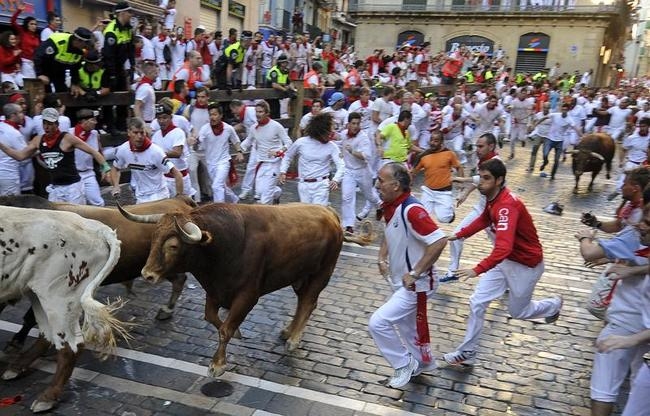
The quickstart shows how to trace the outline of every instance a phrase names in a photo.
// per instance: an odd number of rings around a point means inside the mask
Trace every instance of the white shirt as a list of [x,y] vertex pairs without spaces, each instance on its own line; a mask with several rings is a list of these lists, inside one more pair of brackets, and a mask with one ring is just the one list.
[[[342,139],[340,145],[346,169],[366,169],[368,166],[368,161],[372,155],[372,145],[370,139],[366,133],[362,130],[354,137],[350,138],[348,135],[348,130],[341,133]],[[345,149],[347,145],[351,146],[353,152],[361,153],[365,159],[361,159],[355,156],[350,152]]]
[[223,46],[223,42],[219,48],[214,41],[209,43],[208,48],[209,51],[212,57],[212,63],[214,64],[221,56],[222,55],[225,48]]
[[640,136],[638,129],[623,140],[623,147],[626,151],[626,156],[627,160],[636,163],[640,163],[646,160],[646,153],[648,146],[650,136]]
[[[38,134],[36,127],[36,123],[35,123],[34,119],[28,116],[25,116],[25,120],[24,124],[20,128],[20,130],[23,135],[25,142],[29,142],[32,138]],[[41,124],[42,127],[42,121]]]
[[270,69],[272,67],[275,56],[278,50],[277,46],[272,44],[270,46],[266,41],[262,41],[260,47],[262,48],[261,53],[261,62],[260,64],[262,68]]
[[51,35],[51,34],[56,33],[48,26],[41,31],[40,38],[41,42],[48,40]]
[[140,58],[143,61],[155,61],[156,57],[154,50],[153,44],[152,44],[151,40],[150,40],[143,36],[140,36],[143,42]]
[[475,131],[476,135],[480,135],[488,131],[492,131],[496,121],[502,118],[504,114],[503,108],[498,105],[493,109],[491,110],[487,107],[489,103],[484,103],[476,110],[477,126]]
[[240,140],[232,126],[226,123],[223,123],[223,132],[218,136],[214,134],[211,124],[206,124],[200,129],[198,137],[199,141],[199,148],[205,150],[207,163],[211,166],[215,165],[221,162],[229,161],[231,159],[230,152],[230,144],[235,145],[239,144]]
[[175,7],[171,9],[166,9],[166,14],[164,20],[164,27],[172,31],[175,25],[176,11]]
[[192,130],[192,136],[197,137],[202,127],[209,123],[209,112],[207,108],[196,108],[192,105],[188,107],[188,112],[189,122],[191,126]]
[[562,117],[562,113],[558,112],[550,113],[551,124],[548,138],[553,141],[563,141],[569,137],[569,132],[574,130],[571,128],[575,125],[573,120],[567,113],[567,117]]
[[[445,140],[450,140],[464,133],[464,125],[466,120],[466,116],[463,111],[458,119],[454,120],[453,117],[453,113],[445,115],[442,120],[441,129],[443,132]],[[449,130],[444,134],[445,129]]]
[[169,159],[178,170],[181,171],[187,169],[188,165],[187,161],[189,156],[189,151],[187,146],[185,133],[180,128],[176,127],[163,136],[162,130],[158,130],[153,134],[152,139],[153,143],[161,147],[165,152],[169,152],[175,147],[182,146],[182,153],[180,158],[171,158]]
[[175,42],[170,44],[171,51],[172,55],[172,65],[174,72],[183,66],[185,58],[185,54],[186,46],[184,42],[178,40]]
[[[94,159],[92,155],[82,150],[75,148],[75,164],[78,171],[81,172],[95,169],[94,168]],[[89,132],[88,137],[85,143],[94,149],[99,151],[100,147],[99,142],[99,134],[97,130],[93,130]],[[74,136],[75,134],[75,128],[69,129],[69,133]]]
[[308,112],[308,113],[302,116],[300,121],[299,126],[302,130],[306,129],[307,126],[311,120],[314,116],[315,115],[311,112]]
[[297,139],[291,146],[282,160],[280,171],[286,173],[294,157],[299,155],[298,168],[298,174],[301,179],[317,179],[325,177],[329,177],[331,171],[330,164],[335,163],[337,170],[332,180],[340,183],[344,172],[345,166],[341,152],[335,143],[331,142],[323,143],[308,136]]
[[361,114],[361,129],[366,130],[370,128],[372,124],[372,118],[371,120],[372,112],[372,108],[373,102],[369,100],[365,108],[362,105],[361,100],[356,100],[349,106],[348,111],[350,113],[355,112]]
[[155,93],[154,89],[152,85],[148,83],[141,83],[136,87],[135,94],[135,101],[141,101],[143,104],[141,108],[142,116],[145,122],[150,123],[155,119]]
[[339,110],[335,110],[331,107],[327,107],[321,112],[326,113],[331,113],[333,117],[334,121],[334,131],[338,132],[342,131],[347,126],[348,120],[348,111],[344,108],[340,108]]
[[130,143],[127,141],[118,147],[115,153],[115,158],[112,164],[118,169],[124,169],[129,168],[131,172],[132,181],[135,185],[135,194],[137,199],[141,199],[146,197],[151,194],[163,192],[167,189],[164,174],[168,174],[174,166],[168,158],[162,148],[153,143],[147,150],[140,152],[132,152],[130,149]]
[[[531,134],[533,136],[539,136],[545,138],[549,137],[552,120],[548,117],[543,121],[538,123],[535,128]],[[550,116],[550,113],[545,116],[542,110],[534,115],[535,122],[537,122],[545,117]]]
[[[172,123],[177,127],[181,129],[188,137],[191,133],[192,127],[189,121],[184,117],[180,115],[174,114],[172,116]],[[157,118],[154,118],[150,125],[152,132],[153,133],[160,130],[160,126]]]
[[[22,150],[26,145],[22,133],[10,125],[4,122],[0,122],[0,142],[14,150]],[[1,151],[0,152],[0,177],[7,181],[11,180],[20,181],[20,177],[19,168],[20,162]]]
[[513,99],[510,103],[511,108],[510,111],[513,120],[513,124],[526,124],[532,111],[533,107],[533,103],[526,99],[522,100],[518,99]]
[[611,115],[610,120],[608,126],[614,129],[624,128],[626,123],[627,118],[631,115],[632,111],[629,107],[622,110],[618,105],[614,107],[610,107],[607,111]]
[[382,97],[376,99],[373,103],[371,110],[379,112],[379,119],[383,121],[389,117],[393,116],[394,111],[392,102],[388,102]]
[[247,150],[254,146],[257,148],[257,158],[259,162],[276,162],[280,160],[275,154],[283,149],[288,149],[293,143],[282,125],[274,120],[269,120],[267,124],[260,126],[259,123],[251,128],[246,139],[242,143],[242,149]]
[[164,53],[163,53],[165,45],[170,45],[171,40],[167,35],[163,41],[157,36],[151,41],[154,51],[156,63],[161,64],[165,64]]

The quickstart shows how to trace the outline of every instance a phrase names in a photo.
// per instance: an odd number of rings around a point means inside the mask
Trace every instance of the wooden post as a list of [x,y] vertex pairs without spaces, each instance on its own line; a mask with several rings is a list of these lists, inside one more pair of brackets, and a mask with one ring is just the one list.
[[302,113],[305,94],[305,92],[302,81],[294,81],[293,84],[297,91],[296,98],[293,99],[291,105],[292,105],[292,109],[291,113],[294,121],[292,130],[290,135],[294,138],[300,137],[300,121],[302,117]]
[[45,87],[41,80],[37,79],[27,79],[27,77],[24,81],[24,86],[25,92],[27,96],[26,99],[29,105],[29,110],[30,114],[35,115],[35,110],[36,104],[44,98],[45,94]]

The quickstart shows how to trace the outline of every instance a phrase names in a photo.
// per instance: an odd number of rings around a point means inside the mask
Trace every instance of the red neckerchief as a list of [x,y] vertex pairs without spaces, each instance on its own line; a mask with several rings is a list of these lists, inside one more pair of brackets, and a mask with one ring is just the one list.
[[137,86],[136,89],[143,84],[146,84],[153,85],[153,80],[149,79],[149,78],[145,76],[143,77],[142,77]]
[[491,159],[495,157],[497,154],[497,153],[493,151],[489,153],[485,156],[486,157],[480,159],[479,162],[479,164],[483,163],[483,162]]
[[184,98],[177,93],[173,93],[171,98],[179,101],[183,103],[184,102],[186,101],[185,98]]
[[650,254],[650,247],[646,247],[635,251],[635,255],[639,257],[648,257]]
[[143,144],[139,147],[134,146],[134,145],[130,140],[129,142],[130,150],[133,152],[142,152],[148,149],[152,144],[152,142],[149,137],[145,137]]
[[239,121],[242,122],[244,121],[246,109],[246,106],[242,106],[242,107],[239,113],[238,118],[239,116]]
[[266,125],[270,122],[270,117],[266,117],[264,118],[258,122],[258,126],[257,124],[256,128],[259,128]]
[[164,33],[160,33],[158,36],[159,41],[164,42],[167,38],[167,37]]
[[361,107],[366,108],[368,107],[369,103],[368,101],[364,102],[361,100],[359,100]]
[[194,105],[194,108],[197,109],[204,109],[208,108],[209,105],[207,104],[201,105],[203,104],[199,104],[198,100]]
[[347,133],[348,138],[353,138],[357,137],[359,133],[362,130],[358,130],[356,133],[352,134],[350,130],[348,128]]
[[142,51],[142,47],[136,47],[135,50],[135,56],[136,58],[140,58],[141,56]]
[[460,117],[460,115],[457,115],[452,113],[452,120],[454,120],[454,121],[459,119]]
[[405,128],[400,125],[399,122],[394,123],[397,125],[403,136],[405,139],[407,136],[407,132],[408,128]]
[[74,135],[79,138],[83,141],[86,142],[88,139],[90,135],[90,131],[85,131],[81,125],[82,124],[77,124],[75,127],[74,131]]
[[13,127],[17,130],[20,130],[20,127],[23,127],[14,122],[9,120],[4,120],[5,123]]
[[42,142],[49,148],[53,147],[59,137],[61,133],[61,132],[57,127],[57,129],[52,135],[45,133],[42,136]]
[[176,128],[172,121],[165,129],[161,129],[161,132],[163,137],[167,135],[170,131]]
[[214,43],[218,50],[222,49],[221,48],[221,43],[216,41],[214,41]]
[[224,130],[224,124],[221,120],[217,126],[215,126],[211,125],[212,131],[215,136],[218,136],[222,134]]
[[407,199],[410,193],[406,192],[398,197],[393,201],[389,203],[385,203],[385,202],[381,204],[382,216],[386,223],[388,223],[394,214],[395,210]]
[[627,219],[635,209],[636,209],[642,206],[641,202],[643,201],[629,201],[623,205],[619,210],[617,213],[617,217],[621,219]]

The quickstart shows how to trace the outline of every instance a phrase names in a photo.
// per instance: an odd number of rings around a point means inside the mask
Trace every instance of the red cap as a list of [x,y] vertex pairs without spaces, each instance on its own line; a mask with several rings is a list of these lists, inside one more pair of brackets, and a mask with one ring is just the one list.
[[11,103],[15,103],[20,100],[24,98],[21,94],[17,93],[15,93],[9,97],[9,102]]

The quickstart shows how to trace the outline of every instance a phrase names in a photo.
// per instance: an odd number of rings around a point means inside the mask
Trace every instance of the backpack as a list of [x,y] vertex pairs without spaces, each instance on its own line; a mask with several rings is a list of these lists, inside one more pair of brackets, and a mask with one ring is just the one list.
[[166,44],[163,48],[163,58],[166,64],[170,64],[172,61],[172,52],[170,47]]

